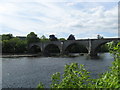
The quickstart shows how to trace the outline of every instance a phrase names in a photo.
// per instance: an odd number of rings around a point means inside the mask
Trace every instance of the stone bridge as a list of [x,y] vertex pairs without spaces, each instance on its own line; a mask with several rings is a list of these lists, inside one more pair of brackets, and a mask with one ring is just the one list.
[[102,39],[87,39],[73,40],[58,41],[49,41],[45,42],[33,43],[29,45],[29,49],[33,47],[34,46],[38,46],[43,54],[46,50],[48,46],[53,46],[53,48],[56,47],[59,49],[60,53],[60,54],[64,54],[66,49],[68,49],[66,48],[73,44],[82,45],[88,50],[88,54],[91,56],[96,56],[97,54],[97,50],[100,46],[104,44],[112,41],[116,41],[120,40],[120,38],[106,38]]

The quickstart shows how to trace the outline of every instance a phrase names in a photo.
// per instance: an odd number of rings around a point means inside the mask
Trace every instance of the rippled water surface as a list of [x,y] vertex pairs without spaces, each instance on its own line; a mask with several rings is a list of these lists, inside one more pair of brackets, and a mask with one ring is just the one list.
[[91,59],[85,56],[83,56],[71,58],[65,57],[67,58],[59,57],[29,57],[11,58],[3,58],[2,61],[2,87],[5,88],[9,87],[10,88],[16,88],[20,87],[27,88],[35,88],[41,81],[47,88],[51,82],[51,75],[56,72],[60,72],[63,73],[64,67],[65,64],[69,64],[73,62],[76,62],[80,64],[84,64],[86,69],[91,73],[92,78],[96,78],[98,77],[97,75],[103,72],[104,72],[109,69],[109,66],[111,66],[114,59],[113,58],[109,53],[104,53],[106,54],[100,54],[100,57],[96,59]]

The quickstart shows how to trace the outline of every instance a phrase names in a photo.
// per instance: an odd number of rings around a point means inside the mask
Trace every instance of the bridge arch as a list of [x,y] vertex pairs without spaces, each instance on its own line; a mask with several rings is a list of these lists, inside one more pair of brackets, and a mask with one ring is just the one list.
[[94,49],[94,52],[97,53],[102,52],[100,51],[99,51],[101,47],[102,50],[102,46],[110,42],[115,41],[113,40],[106,40],[108,41],[104,41],[100,43],[97,45],[96,46]]
[[64,51],[66,52],[64,53],[88,53],[88,51],[87,47],[80,43],[72,43],[70,44],[66,47]]
[[49,44],[45,46],[44,50],[44,54],[48,55],[46,54],[50,55],[53,55],[61,53],[60,52],[60,47],[58,45],[54,44]]
[[36,45],[32,45],[29,50],[30,53],[41,53],[41,50],[40,46]]
[[[102,52],[106,52],[107,50],[106,51],[107,45],[105,48],[105,44],[109,43],[107,42],[105,42],[100,44],[95,48],[95,52],[98,53]],[[105,50],[102,50],[103,49]]]

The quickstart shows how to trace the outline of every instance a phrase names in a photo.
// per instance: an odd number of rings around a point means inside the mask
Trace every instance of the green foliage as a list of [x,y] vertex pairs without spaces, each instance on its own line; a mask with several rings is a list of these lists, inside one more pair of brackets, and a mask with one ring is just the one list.
[[51,41],[43,35],[42,35],[40,39],[42,42]]
[[5,40],[9,40],[14,37],[13,36],[12,34],[11,34],[3,34],[2,37],[2,41]]
[[[65,65],[64,74],[62,76],[62,81],[60,78],[60,73],[58,72],[52,75],[52,79],[51,77],[52,81],[51,88],[86,88],[88,85],[90,87],[91,86],[90,81],[92,80],[88,78],[91,77],[87,74],[90,73],[86,71],[84,67],[84,65],[80,65],[79,67],[78,63],[73,63],[69,65]],[[39,83],[39,88],[41,86],[43,88],[41,83],[40,85]]]
[[52,79],[52,83],[51,88],[86,88],[86,86],[89,82],[90,81],[88,73],[90,72],[88,72],[84,69],[83,65],[80,65],[80,67],[77,63],[73,63],[70,65],[66,65],[65,68],[63,76],[62,76],[63,78],[60,83],[60,73],[53,74]]
[[27,35],[27,42],[28,44],[33,43],[39,42],[41,40],[36,36],[38,35],[33,32],[29,32],[31,33]]
[[5,53],[22,53],[26,51],[26,45],[27,45],[26,41],[21,40],[18,38],[13,38],[9,40],[3,40],[2,43],[2,52]]
[[[116,45],[112,44],[108,46],[110,46],[110,50],[111,50],[113,51],[109,51],[113,54],[114,54],[115,59],[113,63],[113,65],[110,69],[110,71],[108,71],[102,74],[101,77],[100,77],[96,79],[91,79],[89,75],[89,72],[86,71],[83,65],[80,65],[80,67],[77,63],[73,63],[69,65],[65,65],[64,73],[61,78],[60,72],[59,74],[58,72],[52,75],[52,81],[51,88],[112,88],[112,89],[113,90],[113,88],[119,88],[120,88],[120,80],[119,82],[120,70],[119,66],[120,64],[120,42]],[[43,83],[39,84],[37,88],[40,89],[40,88],[44,88],[43,84],[41,84]]]
[[63,38],[60,38],[59,40],[63,40],[63,41],[67,39]]
[[116,44],[115,42],[111,42],[109,45],[109,49],[110,53],[114,54],[115,59],[119,59],[120,57],[120,42],[119,42]]
[[2,52],[2,41],[0,39],[0,55]]
[[113,55],[114,54],[115,61],[114,59],[113,66],[109,69],[111,70],[107,72],[102,75],[101,78],[97,79],[96,82],[95,87],[99,88],[103,87],[101,88],[120,88],[120,80],[119,82],[120,70],[119,66],[120,64],[120,41],[116,46],[116,44],[112,42],[109,46],[110,46],[110,51]]
[[36,90],[42,90],[39,88],[44,88],[44,86],[41,82],[40,85],[39,83],[37,87],[38,89]]
[[40,39],[47,39],[43,34]]
[[27,50],[27,42],[23,40],[18,39],[20,40],[16,43],[15,48],[15,53],[25,53]]
[[2,41],[2,35],[0,35],[0,41]]

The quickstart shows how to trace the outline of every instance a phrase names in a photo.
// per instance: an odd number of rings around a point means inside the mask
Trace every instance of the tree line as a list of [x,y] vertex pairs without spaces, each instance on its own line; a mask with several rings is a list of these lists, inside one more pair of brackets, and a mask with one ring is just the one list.
[[[15,37],[11,34],[4,34],[0,35],[0,42],[2,45],[2,53],[7,53],[5,54],[14,53],[26,53],[30,52],[28,50],[28,45],[32,43],[41,42],[54,41],[61,40],[65,41],[63,40],[75,40],[74,34],[73,36],[71,33],[67,39],[63,38],[59,38],[59,39],[54,35],[49,35],[49,38],[46,38],[43,34],[39,39],[38,35],[33,32],[31,32],[25,37]],[[68,48],[68,52],[72,53],[79,52],[79,54],[81,50],[81,52],[83,51],[87,52],[85,48],[82,47],[84,46],[78,45],[74,45]],[[108,51],[108,49],[107,45],[105,45],[103,46],[97,50],[101,52]],[[58,49],[56,48],[55,50],[57,51]]]
[[38,34],[33,33],[35,32],[31,32],[27,35],[28,36],[23,39],[20,39],[23,37],[15,37],[11,34],[4,34],[0,35],[0,43],[2,46],[2,53],[28,53],[28,49],[27,49],[29,44],[39,42],[53,41],[56,40],[67,40],[64,38],[57,39],[55,36],[56,35],[50,35],[49,38],[46,38],[43,34],[40,39],[37,35]]

